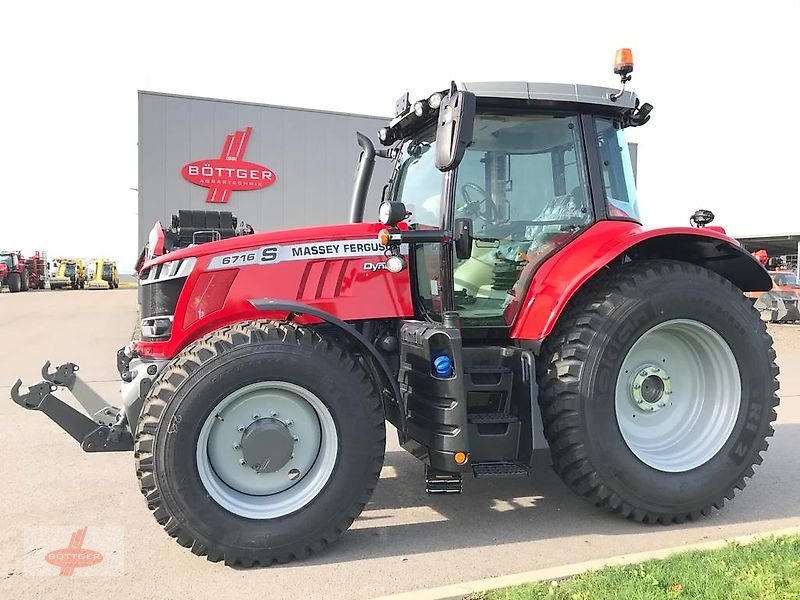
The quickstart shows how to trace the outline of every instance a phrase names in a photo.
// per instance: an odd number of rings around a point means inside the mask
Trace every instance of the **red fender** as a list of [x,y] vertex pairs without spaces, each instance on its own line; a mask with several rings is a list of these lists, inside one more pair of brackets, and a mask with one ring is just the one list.
[[511,339],[540,341],[550,334],[567,304],[577,291],[600,270],[624,253],[628,253],[633,258],[667,258],[695,263],[710,269],[729,279],[744,291],[771,289],[771,281],[765,269],[732,238],[718,228],[674,227],[648,230],[633,221],[599,221],[583,232],[572,242],[542,263],[533,276],[521,306],[510,305],[510,314],[517,312],[518,316],[511,329]]

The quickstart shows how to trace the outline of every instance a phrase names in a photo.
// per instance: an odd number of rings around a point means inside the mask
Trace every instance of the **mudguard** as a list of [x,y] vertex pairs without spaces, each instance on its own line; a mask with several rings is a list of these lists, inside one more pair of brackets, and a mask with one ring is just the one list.
[[511,306],[518,316],[511,329],[511,339],[541,341],[550,334],[564,309],[580,288],[602,269],[624,255],[633,260],[655,258],[679,260],[705,267],[728,279],[743,291],[763,291],[771,289],[772,281],[764,267],[733,239],[717,228],[675,227],[647,230],[637,223],[628,221],[600,221],[587,229],[572,242],[542,263],[534,274],[524,297],[519,306]]

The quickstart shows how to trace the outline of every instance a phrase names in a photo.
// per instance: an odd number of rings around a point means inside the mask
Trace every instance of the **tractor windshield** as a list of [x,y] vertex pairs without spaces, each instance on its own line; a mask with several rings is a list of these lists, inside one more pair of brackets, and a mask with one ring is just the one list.
[[442,204],[441,200],[442,184],[442,173],[436,169],[434,159],[435,133],[432,127],[414,139],[403,144],[398,165],[397,194],[395,200],[403,202],[412,215],[410,220],[420,226],[447,228],[442,221]]
[[10,271],[13,267],[13,255],[9,253],[2,253],[0,256],[0,263],[5,264]]

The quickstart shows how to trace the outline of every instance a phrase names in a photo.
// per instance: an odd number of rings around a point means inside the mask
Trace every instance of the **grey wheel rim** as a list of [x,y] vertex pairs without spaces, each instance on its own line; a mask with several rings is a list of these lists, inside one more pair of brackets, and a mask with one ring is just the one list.
[[616,381],[615,410],[620,432],[629,449],[645,464],[657,470],[667,472],[685,472],[702,465],[712,459],[728,440],[735,425],[741,405],[741,380],[735,356],[722,336],[706,324],[694,320],[674,319],[660,324],[645,332],[632,346],[624,360]]
[[202,426],[196,449],[196,464],[200,478],[210,496],[223,508],[235,514],[252,519],[273,519],[293,513],[309,503],[322,491],[334,469],[338,452],[338,438],[335,423],[327,407],[317,396],[305,388],[292,383],[277,381],[265,381],[248,385],[230,394],[217,405]]

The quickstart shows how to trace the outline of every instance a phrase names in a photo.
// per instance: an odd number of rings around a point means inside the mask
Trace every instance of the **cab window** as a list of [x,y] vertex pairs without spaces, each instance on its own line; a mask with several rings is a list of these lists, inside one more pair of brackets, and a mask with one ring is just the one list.
[[613,219],[632,219],[636,221],[640,221],[634,174],[629,148],[624,132],[617,122],[606,118],[596,118],[597,140],[602,168],[606,200],[609,216]]

